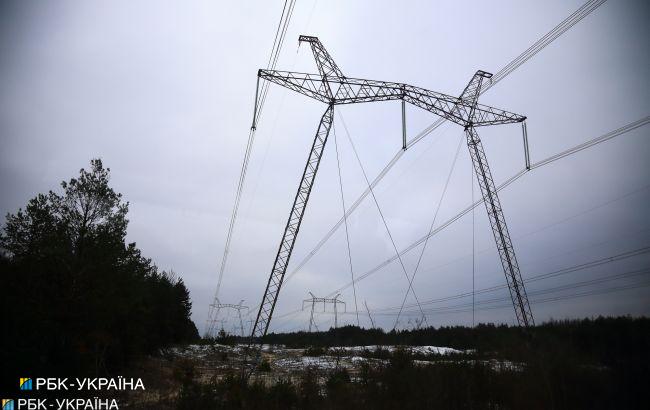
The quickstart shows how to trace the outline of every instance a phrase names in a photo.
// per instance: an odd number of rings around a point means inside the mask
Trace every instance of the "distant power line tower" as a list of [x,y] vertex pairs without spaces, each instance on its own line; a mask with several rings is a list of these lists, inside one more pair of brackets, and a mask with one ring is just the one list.
[[338,299],[339,293],[333,298],[322,298],[316,297],[313,293],[309,292],[312,297],[308,299],[303,300],[303,311],[306,304],[311,304],[310,320],[309,325],[309,333],[312,329],[312,325],[316,326],[313,318],[315,305],[318,304],[323,303],[323,312],[326,312],[326,304],[332,304],[334,308],[335,323],[334,327],[337,328],[338,326],[338,312],[337,305],[344,305],[344,313],[345,311],[345,302]]
[[[214,318],[212,323],[218,322],[217,318],[218,318],[220,312],[224,309],[230,309],[236,311],[238,317],[240,334],[242,337],[245,336],[242,314],[241,315],[242,310],[248,310],[249,307],[243,305],[244,300],[240,300],[239,304],[233,304],[215,303],[210,305],[215,310]],[[214,332],[214,325],[209,328]],[[222,326],[223,329],[223,323]]]
[[[251,335],[251,344],[259,337],[266,335],[309,198],[334,118],[334,106],[378,101],[401,100],[403,105],[409,103],[463,127],[472,161],[479,184],[519,325],[528,326],[534,325],[534,320],[502,208],[482,144],[476,129],[479,127],[524,122],[527,117],[478,103],[478,99],[483,83],[491,80],[492,74],[480,70],[476,72],[458,98],[407,84],[345,77],[317,37],[299,36],[299,42],[309,42],[320,74],[310,74],[272,70],[258,70],[258,90],[260,79],[272,82],[312,98],[327,105],[317,130],[267,284]],[[403,133],[402,148],[406,149],[405,133]],[[256,94],[255,119],[258,103]]]

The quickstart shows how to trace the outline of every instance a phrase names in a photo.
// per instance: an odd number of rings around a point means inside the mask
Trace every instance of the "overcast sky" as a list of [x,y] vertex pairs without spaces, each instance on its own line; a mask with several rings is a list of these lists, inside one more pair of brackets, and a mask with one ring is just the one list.
[[[202,332],[215,286],[252,114],[257,69],[265,68],[284,1],[128,1],[3,1],[0,18],[0,213],[14,212],[36,194],[55,188],[99,156],[112,171],[112,186],[130,202],[128,238],[161,268],[179,273],[191,291],[194,321]],[[495,73],[578,8],[583,1],[496,1],[488,6],[478,1],[328,1],[298,0],[277,69],[317,73],[310,48],[296,46],[299,33],[318,36],[346,76],[408,83],[457,96],[477,69]],[[644,0],[610,0],[482,96],[480,102],[526,115],[533,162],[649,115],[650,9]],[[524,278],[650,246],[650,128],[645,126],[526,174],[499,194]],[[261,298],[314,134],[325,105],[272,85],[257,133],[220,297],[223,302],[256,306]],[[397,245],[401,250],[428,231],[463,130],[447,123],[407,151],[375,191]],[[650,314],[649,272],[615,279],[611,276],[650,267],[650,255],[646,254],[528,284],[535,320],[603,315]],[[429,241],[414,286],[420,302],[472,291],[472,230],[475,234],[475,290],[506,283],[483,206],[454,223]],[[349,206],[366,187],[338,114],[343,116],[369,177],[373,179],[401,146],[400,104],[396,101],[338,108],[336,122],[345,197]],[[271,330],[305,329],[309,312],[279,317],[298,308],[310,292],[323,297],[350,281],[344,230],[340,230],[282,289]],[[335,151],[330,137],[288,271],[303,258],[342,215]],[[373,201],[369,196],[349,220],[353,273],[360,275],[395,254]],[[504,181],[523,168],[524,158],[520,125],[479,128],[496,183]],[[408,286],[399,263],[393,263],[356,284],[359,309],[365,300],[372,311],[400,305]],[[472,203],[472,163],[463,141],[437,220],[443,222]],[[471,297],[426,305],[428,309],[463,305],[429,314],[429,325],[472,324]],[[516,322],[506,291],[476,295],[476,302],[505,297],[503,302],[477,306],[476,322]],[[411,106],[406,110],[409,139],[438,118]],[[377,323],[391,329],[395,311],[375,312]],[[419,248],[403,257],[409,275],[414,270]],[[334,324],[332,314],[319,314],[316,321],[322,329]],[[340,294],[351,313],[355,305],[351,287]],[[607,281],[562,290],[555,287],[603,278]],[[399,325],[406,328],[417,315],[408,313]],[[355,323],[355,314],[345,314],[338,321]],[[609,293],[563,298],[602,290]],[[361,326],[371,325],[364,310]]]

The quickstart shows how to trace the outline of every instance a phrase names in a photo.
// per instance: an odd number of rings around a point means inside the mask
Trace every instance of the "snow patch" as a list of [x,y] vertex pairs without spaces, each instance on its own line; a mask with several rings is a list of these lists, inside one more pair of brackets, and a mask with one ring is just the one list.
[[401,348],[410,353],[445,355],[452,354],[464,354],[473,353],[475,350],[460,350],[448,347],[432,346],[404,346],[382,345],[370,345],[368,346],[352,346],[332,347],[331,350],[336,351],[340,351],[354,353],[360,353],[365,351],[376,352],[379,350],[384,350],[392,353]]

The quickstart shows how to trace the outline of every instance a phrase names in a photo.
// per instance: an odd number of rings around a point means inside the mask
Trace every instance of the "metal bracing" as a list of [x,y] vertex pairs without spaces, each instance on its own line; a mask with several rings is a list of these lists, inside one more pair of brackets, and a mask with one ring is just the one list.
[[333,121],[333,106],[329,105],[322,117],[300,182],[275,260],[251,334],[251,344],[254,337],[260,337],[266,334],[293,249],[300,227],[327,140]]
[[394,100],[400,100],[414,105],[462,126],[465,130],[472,159],[483,194],[519,324],[523,326],[530,326],[534,323],[503,213],[481,143],[475,127],[523,122],[527,117],[477,103],[483,81],[491,78],[492,74],[478,70],[459,97],[455,97],[407,84],[345,77],[317,37],[300,36],[299,42],[309,42],[320,74],[313,74],[272,70],[259,70],[257,77],[277,84],[327,104],[328,108],[322,118],[309,157],[274,264],[251,335],[251,345],[255,337],[261,337],[266,334],[293,248],[333,119],[333,110],[335,105]]

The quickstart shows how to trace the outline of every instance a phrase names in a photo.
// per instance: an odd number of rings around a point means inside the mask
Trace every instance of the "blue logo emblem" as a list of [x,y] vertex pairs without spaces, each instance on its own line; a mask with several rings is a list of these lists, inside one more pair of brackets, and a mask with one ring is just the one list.
[[31,378],[20,378],[20,390],[32,390],[33,383]]

